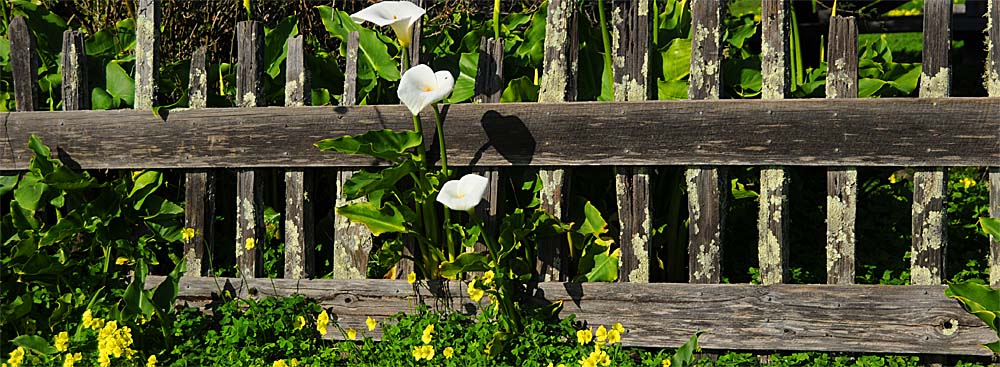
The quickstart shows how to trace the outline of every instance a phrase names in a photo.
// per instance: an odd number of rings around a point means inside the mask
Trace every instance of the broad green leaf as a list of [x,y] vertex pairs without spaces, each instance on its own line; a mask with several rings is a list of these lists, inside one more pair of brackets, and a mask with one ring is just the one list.
[[40,138],[32,134],[29,138],[28,146],[35,154],[32,158],[28,169],[43,176],[52,172],[55,164],[51,158],[51,152],[48,146],[45,145]]
[[112,30],[104,29],[95,33],[85,41],[86,54],[89,56],[101,56],[112,57],[117,54],[116,45],[117,39]]
[[503,92],[501,98],[501,102],[505,103],[514,102],[534,102],[538,100],[539,86],[533,84],[532,80],[528,76],[523,76],[509,81],[507,86]]
[[455,261],[442,263],[440,267],[441,275],[449,279],[455,279],[456,276],[461,273],[483,271],[489,270],[488,264],[489,260],[489,257],[481,253],[469,252],[467,253],[463,253],[456,257]]
[[277,24],[274,29],[265,28],[265,39],[264,62],[267,67],[266,73],[272,78],[277,78],[281,72],[281,68],[287,55],[287,40],[292,37],[298,34],[298,17],[294,15],[286,18]]
[[20,335],[11,341],[16,345],[43,355],[51,355],[58,354],[58,351],[43,338],[36,335]]
[[545,26],[547,15],[547,2],[544,2],[537,12],[531,15],[531,21],[529,27],[524,33],[524,41],[515,52],[515,56],[524,60],[528,67],[536,68],[541,66],[543,59],[544,42],[546,34]]
[[40,242],[40,246],[47,246],[58,242],[64,239],[75,235],[81,232],[84,224],[83,218],[75,211],[68,215],[64,216],[54,225],[46,231]]
[[354,222],[360,223],[365,225],[373,235],[378,236],[385,233],[408,232],[405,224],[405,220],[400,211],[388,202],[381,209],[369,202],[360,202],[342,206],[337,209],[337,213]]
[[357,171],[343,186],[343,192],[348,200],[354,200],[376,190],[386,189],[394,187],[399,180],[416,171],[416,167],[413,161],[408,160],[400,164],[386,168],[377,173],[364,171]]
[[870,97],[880,90],[885,84],[885,82],[881,80],[869,78],[861,78],[858,82],[858,98],[866,98]]
[[122,298],[127,311],[137,315],[144,315],[148,320],[154,311],[154,307],[150,300],[148,293],[144,290],[145,276],[148,272],[144,260],[139,258],[133,281],[128,285]]
[[700,351],[698,344],[698,337],[707,331],[697,331],[686,343],[676,350],[674,354],[671,358],[671,367],[686,367],[691,365],[694,361],[694,353]]
[[133,105],[134,99],[134,91],[135,83],[131,76],[117,63],[113,62],[107,64],[105,69],[106,75],[106,82],[107,92],[113,96],[124,101],[129,106]]
[[158,308],[158,312],[164,312],[172,308],[178,294],[179,286],[179,279],[186,270],[186,261],[175,261],[175,267],[161,283],[153,290],[152,301],[153,305]]
[[19,175],[12,175],[10,176],[0,176],[0,195],[4,195],[13,190],[16,185],[18,181]]
[[584,220],[580,227],[575,231],[581,234],[598,237],[608,232],[607,223],[603,218],[600,212],[588,201],[584,206]]
[[618,278],[619,267],[618,266],[620,254],[620,249],[617,249],[613,252],[609,254],[606,248],[605,251],[594,255],[593,260],[593,266],[586,274],[586,278],[588,282],[615,282]]
[[134,200],[133,207],[138,210],[142,207],[145,200],[150,194],[160,187],[163,181],[163,178],[160,172],[149,170],[148,171],[144,171],[136,177],[132,188],[128,196]]
[[107,93],[103,88],[95,86],[92,90],[91,95],[91,101],[92,109],[97,110],[106,110],[111,109],[119,107],[118,106],[113,96]]
[[945,295],[959,301],[967,311],[979,318],[1000,335],[1000,296],[1000,290],[991,289],[989,286],[969,281],[961,283],[951,283],[945,291]]
[[45,176],[44,181],[56,189],[70,191],[83,189],[93,187],[98,185],[96,180],[86,171],[80,172],[76,172],[68,167],[61,165],[57,165],[53,171]]
[[658,100],[675,100],[688,99],[688,95],[689,83],[686,81],[669,81],[657,80],[658,94]]
[[738,182],[738,179],[731,179],[731,192],[736,200],[750,198],[754,198],[758,197],[758,193],[751,190],[747,190],[743,184]]
[[396,160],[407,150],[419,146],[422,142],[422,136],[413,131],[394,132],[388,129],[371,131],[355,136],[346,136],[334,139],[325,139],[313,144],[321,150],[335,150],[339,152],[350,154],[360,154],[388,160]]
[[474,96],[475,88],[475,80],[477,72],[479,53],[462,53],[460,59],[460,74],[454,86],[453,92],[447,101],[452,104],[462,102],[470,99]]
[[985,233],[992,236],[995,240],[1000,241],[1000,218],[981,217],[979,220],[980,225]]
[[325,88],[311,88],[311,100],[310,102],[312,106],[322,106],[330,104],[331,98],[330,92]]
[[[662,64],[664,81],[679,81],[689,76],[690,70],[691,42],[689,39],[677,38],[670,41],[667,47],[666,51],[662,52]],[[682,98],[687,98],[685,89],[685,96]]]
[[39,180],[38,175],[31,173],[24,175],[14,192],[14,198],[21,208],[31,211],[36,211],[42,206],[42,199],[49,186]]
[[399,80],[400,76],[398,63],[389,55],[387,45],[370,29],[364,28],[352,21],[348,13],[328,6],[317,6],[320,16],[325,28],[332,36],[341,40],[345,46],[350,32],[355,31],[359,32],[359,76],[363,65],[372,68],[381,78],[391,81]]

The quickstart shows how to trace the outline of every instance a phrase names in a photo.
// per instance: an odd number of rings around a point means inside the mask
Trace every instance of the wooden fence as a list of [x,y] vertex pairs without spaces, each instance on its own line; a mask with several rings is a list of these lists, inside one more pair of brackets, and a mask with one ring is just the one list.
[[[690,101],[648,101],[656,87],[649,75],[650,1],[613,2],[615,102],[575,102],[577,38],[574,0],[549,0],[540,103],[500,104],[503,41],[483,39],[474,99],[483,103],[446,106],[449,161],[455,167],[473,167],[491,177],[490,206],[480,210],[496,215],[497,173],[507,166],[537,166],[546,189],[541,192],[542,206],[557,216],[565,216],[568,170],[581,166],[616,166],[621,254],[620,283],[564,283],[560,243],[544,243],[538,262],[545,279],[534,288],[538,299],[564,302],[564,312],[594,323],[622,322],[628,330],[625,344],[658,347],[678,346],[697,330],[710,329],[701,342],[705,349],[792,350],[987,355],[977,344],[994,341],[992,332],[943,295],[942,270],[946,246],[945,167],[990,166],[991,215],[1000,216],[1000,31],[1000,0],[989,0],[987,81],[990,98],[949,98],[951,0],[927,0],[924,10],[923,70],[918,99],[853,99],[857,94],[857,27],[853,18],[834,16],[829,24],[827,99],[784,100],[788,90],[788,1],[763,0],[763,100],[721,100],[721,0],[692,0]],[[25,170],[31,155],[23,142],[36,133],[63,159],[86,169],[172,168],[186,170],[186,222],[198,235],[184,245],[189,274],[182,279],[181,300],[202,305],[223,287],[241,295],[304,294],[320,301],[344,325],[360,329],[367,316],[381,317],[412,309],[417,302],[467,312],[476,312],[460,283],[438,282],[413,287],[401,280],[363,280],[371,239],[361,226],[336,218],[333,279],[315,279],[310,191],[317,166],[336,170],[341,183],[357,168],[377,164],[369,159],[317,151],[312,144],[320,139],[379,128],[409,129],[409,114],[403,106],[354,106],[358,41],[356,33],[349,38],[345,90],[342,106],[311,107],[301,36],[288,40],[286,107],[262,107],[261,87],[263,32],[260,22],[238,23],[238,108],[206,108],[205,48],[191,56],[190,109],[169,111],[161,118],[150,112],[156,91],[157,0],[141,0],[138,9],[135,110],[55,112],[37,112],[33,41],[24,19],[16,18],[9,27],[18,112],[2,115],[5,142],[0,154],[0,171]],[[912,285],[906,286],[855,285],[855,227],[858,192],[857,166],[906,166],[916,168],[912,214]],[[247,279],[204,277],[205,242],[213,229],[215,172],[223,168],[237,170],[236,244],[263,237],[260,168],[283,169],[286,188],[284,279],[262,279],[262,253],[236,245],[237,265]],[[788,172],[789,166],[821,166],[827,168],[827,285],[789,285]],[[652,249],[650,166],[687,166],[689,229],[689,283],[649,283]],[[720,284],[724,202],[728,192],[725,169],[734,165],[761,165],[758,258],[763,285]],[[88,100],[81,34],[67,30],[63,46],[64,110],[86,109]],[[1000,287],[1000,243],[991,242],[990,282]]]

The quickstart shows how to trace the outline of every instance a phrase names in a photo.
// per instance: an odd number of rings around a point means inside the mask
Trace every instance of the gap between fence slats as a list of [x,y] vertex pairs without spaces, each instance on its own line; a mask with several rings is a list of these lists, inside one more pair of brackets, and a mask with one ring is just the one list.
[[[827,219],[826,244],[827,284],[853,284],[855,275],[855,235],[858,185],[857,180],[857,169],[852,167],[827,169],[827,192],[826,203]],[[857,45],[858,33],[854,17],[835,16],[830,19],[828,48],[827,98],[856,98],[858,94],[857,83],[858,60],[857,55]]]
[[[253,169],[237,169],[236,215],[236,245],[235,245],[237,268],[245,277],[256,277],[263,274],[263,259],[261,248],[265,243],[263,213],[263,170]],[[265,101],[262,93],[263,51],[264,32],[262,23],[254,21],[242,21],[237,24],[238,55],[237,76],[237,105],[242,108],[251,108],[263,106]]]

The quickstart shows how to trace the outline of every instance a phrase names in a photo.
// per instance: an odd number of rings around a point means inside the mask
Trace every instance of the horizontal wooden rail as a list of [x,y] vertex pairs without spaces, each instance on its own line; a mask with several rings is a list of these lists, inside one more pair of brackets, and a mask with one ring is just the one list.
[[[569,283],[545,282],[538,285],[535,295],[550,302],[563,301],[563,317],[573,314],[592,325],[621,322],[629,332],[622,339],[626,345],[654,347],[678,347],[697,330],[711,330],[700,339],[702,347],[708,349],[869,352],[874,353],[916,353],[988,355],[988,351],[976,345],[994,341],[997,337],[980,320],[964,312],[958,303],[943,296],[944,286],[800,285],[779,285],[647,283]],[[244,280],[236,278],[184,277],[181,281],[178,302],[201,308],[218,297],[220,290],[239,297],[301,294],[318,301],[342,327],[365,331],[364,321],[370,316],[378,320],[399,312],[412,312],[420,302],[437,309],[453,310],[469,314],[477,312],[478,306],[467,298],[464,283],[452,282],[419,283],[415,286],[399,280],[251,279]],[[164,277],[149,276],[147,286],[158,284]],[[331,325],[329,336],[337,337],[337,330]]]
[[[449,163],[458,166],[721,165],[888,166],[1000,166],[1000,98],[964,98],[916,99],[654,101],[554,104],[521,103],[452,105],[445,108]],[[354,167],[378,164],[371,159],[318,151],[312,144],[321,139],[385,128],[404,130],[413,125],[404,106],[226,108],[171,111],[164,120],[147,111],[14,112],[2,115],[3,123],[0,170],[26,169],[31,154],[26,145],[29,134],[37,134],[63,158],[83,168],[102,169],[252,167]],[[432,137],[434,124],[428,121],[426,135]]]

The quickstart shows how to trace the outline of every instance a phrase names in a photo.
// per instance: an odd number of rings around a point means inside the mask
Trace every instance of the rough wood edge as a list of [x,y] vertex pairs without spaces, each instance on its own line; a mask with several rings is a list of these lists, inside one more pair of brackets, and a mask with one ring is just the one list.
[[90,109],[91,100],[87,75],[87,58],[84,46],[84,38],[82,32],[66,30],[63,35],[61,62],[62,78],[62,89],[63,111]]
[[[199,170],[185,174],[185,227],[195,232],[194,236],[187,239],[184,244],[184,254],[187,264],[188,271],[198,274],[205,274],[204,254],[207,247],[210,252],[214,249],[215,191],[215,172],[210,170]],[[202,46],[194,51],[190,64],[189,89],[189,107],[193,109],[207,108],[207,86],[206,57],[207,47]]]
[[[237,269],[246,277],[257,277],[263,275],[263,259],[262,248],[265,244],[263,213],[263,170],[241,169],[236,172],[238,182],[236,200],[236,251]],[[238,58],[237,73],[237,106],[244,108],[265,106],[262,90],[264,32],[262,23],[254,21],[242,21],[237,23]]]
[[287,40],[286,72],[285,89],[285,105],[289,107],[293,107],[310,105],[311,94],[310,91],[309,74],[305,64],[305,55],[304,44],[302,35],[298,35]]
[[[786,167],[770,166],[760,169],[760,187],[758,219],[758,255],[760,279],[761,284],[779,284],[789,280],[788,257],[789,253],[788,234],[789,223],[788,214],[788,173]],[[790,77],[787,58],[788,42],[786,38],[788,2],[784,0],[763,0],[762,5],[761,55],[762,59],[762,99],[785,99]]]
[[208,77],[206,69],[206,62],[207,46],[201,46],[195,50],[192,56],[189,72],[190,74],[189,80],[188,101],[190,108],[207,108],[208,83]]
[[[858,186],[856,168],[845,168],[827,169],[827,197],[826,204],[827,218],[826,244],[827,282],[831,284],[853,284],[855,275],[855,234]],[[858,66],[857,51],[857,38],[858,30],[853,17],[833,16],[830,21],[828,39],[828,57],[827,98],[856,98],[858,94],[857,71]]]
[[157,93],[158,57],[157,50],[159,43],[159,29],[161,18],[161,0],[138,0],[136,8],[135,70],[135,87],[134,108],[141,110],[151,110],[156,104]]
[[10,39],[10,56],[16,106],[17,111],[35,111],[39,106],[39,100],[37,78],[38,59],[36,53],[36,41],[27,24],[26,19],[22,16],[15,16],[9,25],[8,32]]
[[[285,185],[285,201],[284,234],[285,245],[284,278],[307,278],[315,274],[314,241],[315,224],[314,220],[312,192],[314,176],[312,170],[286,170],[284,175]],[[300,35],[287,39],[285,105],[290,107],[308,105],[311,97],[309,93],[308,70],[306,70],[303,37]]]
[[238,60],[237,71],[237,106],[245,108],[265,106],[265,101],[262,92],[263,85],[261,76],[264,68],[263,61],[264,35],[263,23],[255,21],[239,21],[237,25],[236,37],[237,41],[237,56]]
[[1000,0],[988,0],[987,7],[987,26],[986,31],[987,59],[984,78],[984,82],[989,96],[1000,97]]

